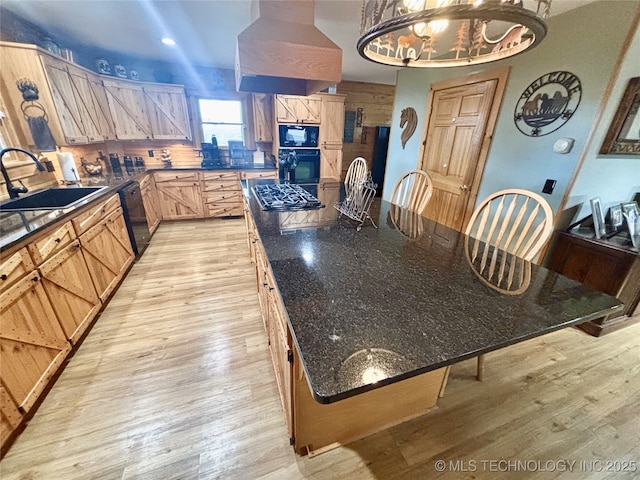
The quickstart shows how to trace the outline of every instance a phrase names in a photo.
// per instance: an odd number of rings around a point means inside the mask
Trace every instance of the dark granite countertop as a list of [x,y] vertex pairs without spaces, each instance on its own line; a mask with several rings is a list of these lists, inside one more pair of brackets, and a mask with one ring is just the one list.
[[[103,187],[107,187],[97,195],[90,197],[85,202],[80,202],[69,208],[52,210],[8,211],[2,210],[2,204],[8,203],[8,199],[0,203],[0,250],[8,249],[22,241],[28,236],[60,220],[69,216],[74,212],[83,207],[117,191],[131,182],[140,180],[146,173],[158,171],[237,171],[260,170],[276,170],[272,164],[267,163],[263,165],[248,164],[244,166],[232,166],[228,165],[212,169],[190,168],[150,169],[129,175],[123,170],[122,177],[110,174],[82,177],[80,183],[71,185],[65,185],[51,184],[49,188]],[[27,195],[36,193],[40,190],[31,190]]]
[[339,215],[333,207],[341,192],[334,184],[305,186],[326,204],[325,208],[311,212],[263,212],[249,190],[257,181],[247,181],[245,190],[256,225],[288,314],[288,322],[314,397],[321,403],[330,403],[565,327],[587,321],[621,309],[620,301],[542,267],[520,261],[516,278],[530,278],[519,293],[505,293],[477,273],[479,263],[468,260],[464,234],[376,199],[371,214],[379,228],[374,228],[368,220],[358,233],[353,221]]

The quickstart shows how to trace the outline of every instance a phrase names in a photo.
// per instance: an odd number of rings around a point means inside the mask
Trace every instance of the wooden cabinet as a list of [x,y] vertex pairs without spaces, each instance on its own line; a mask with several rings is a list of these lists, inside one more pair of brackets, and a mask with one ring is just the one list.
[[273,142],[273,96],[269,94],[254,93],[252,96],[253,118],[254,124],[254,137],[256,142]]
[[321,123],[321,115],[322,101],[319,96],[313,95],[306,97],[290,95],[276,95],[275,100],[276,120],[280,123],[302,123],[317,124]]
[[157,228],[160,222],[161,214],[160,208],[158,202],[157,194],[153,177],[151,174],[147,174],[140,182],[140,186],[143,203],[150,233],[153,234]]
[[121,208],[121,206],[101,219],[99,223],[80,236],[80,241],[88,268],[97,293],[101,300],[105,301],[120,281],[133,261],[134,255]]
[[85,134],[89,143],[92,143],[115,139],[114,127],[109,108],[106,93],[102,82],[94,75],[85,70],[71,65],[66,66],[73,89],[75,98],[78,106]]
[[3,447],[8,440],[12,432],[16,430],[22,421],[23,415],[15,402],[6,389],[0,384],[0,447]]
[[244,213],[241,187],[237,172],[202,172],[202,191],[204,206],[204,213],[205,217],[241,216]]
[[107,95],[107,99],[114,125],[114,130],[117,138],[121,140],[152,139],[152,132],[147,109],[145,97],[142,85],[122,80],[110,80],[104,79],[103,82]]
[[600,336],[636,322],[640,320],[640,253],[630,247],[624,247],[609,241],[587,238],[568,232],[555,232],[545,263],[548,268],[601,291],[619,298],[626,305],[623,311],[578,325],[582,329],[593,336]]
[[278,179],[278,173],[275,169],[273,170],[261,170],[243,171],[240,173],[240,177],[242,180],[253,179]]
[[332,178],[340,180],[342,171],[342,156],[344,120],[344,106],[345,96],[341,95],[322,95],[322,103],[320,137],[319,139],[321,156],[320,165],[320,174],[321,178]]
[[116,210],[120,205],[120,199],[118,194],[114,194],[106,200],[96,204],[90,208],[76,216],[71,220],[77,235],[80,236],[91,228],[99,223],[111,212]]
[[150,125],[152,138],[162,140],[189,140],[191,137],[191,132],[184,87],[176,85],[155,85],[145,84],[143,89]]
[[71,221],[68,221],[60,226],[50,234],[34,241],[27,247],[36,265],[40,265],[57,253],[61,251],[77,237]]
[[0,292],[4,291],[34,269],[34,264],[28,252],[27,248],[22,248],[6,258],[4,258],[0,264]]
[[11,398],[20,409],[27,412],[45,389],[48,383],[71,349],[71,345],[67,341],[63,330],[57,321],[55,313],[43,286],[39,273],[34,270],[26,275],[14,285],[0,294],[0,363],[2,367],[2,386],[6,388]]
[[166,172],[155,172],[154,177],[160,208],[164,220],[203,218],[203,203],[199,177],[197,171],[168,171]]
[[[3,60],[3,70],[0,80],[7,94],[7,109],[6,114],[14,120],[16,129],[22,132],[27,144],[33,145],[34,143],[23,109],[30,116],[41,116],[46,114],[48,123],[57,145],[66,145],[83,144],[114,139],[113,123],[107,103],[105,91],[99,76],[90,71],[52,55],[34,46],[5,42],[0,42],[0,55]],[[27,79],[38,88],[39,98],[36,103],[23,103],[22,93],[16,88],[16,82]]]
[[80,241],[76,239],[64,249],[38,267],[43,284],[67,339],[73,344],[79,340],[99,311],[101,304],[97,294],[86,262],[80,247]]
[[[80,109],[82,104],[77,101],[74,88],[64,62],[43,54],[41,60],[47,74],[49,87],[54,101],[64,136],[65,143],[70,144],[79,144],[90,143],[86,133]],[[44,88],[43,84],[40,88]]]

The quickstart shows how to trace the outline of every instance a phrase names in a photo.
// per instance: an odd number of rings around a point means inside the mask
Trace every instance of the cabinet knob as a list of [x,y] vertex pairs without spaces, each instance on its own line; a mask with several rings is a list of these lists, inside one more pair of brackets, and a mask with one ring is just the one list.
[[0,274],[0,280],[4,281],[5,280],[8,278],[6,274],[2,274],[1,276]]
[[54,243],[60,243],[61,241],[61,239],[60,238],[56,238],[54,241],[56,242]]

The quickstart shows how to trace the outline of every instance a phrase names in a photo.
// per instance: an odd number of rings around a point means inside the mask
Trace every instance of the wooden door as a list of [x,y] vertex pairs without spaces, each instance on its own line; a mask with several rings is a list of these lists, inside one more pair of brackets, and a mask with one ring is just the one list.
[[45,69],[49,82],[49,84],[66,142],[71,144],[78,143],[88,143],[88,138],[85,132],[86,130],[82,120],[82,114],[78,105],[75,92],[65,64],[47,56],[42,56],[41,60]]
[[292,386],[293,353],[290,347],[291,343],[288,337],[288,329],[281,327],[285,321],[281,317],[272,294],[273,290],[270,292],[269,311],[269,345],[277,383],[290,437],[293,437],[293,423]]
[[23,411],[27,412],[44,390],[48,382],[55,373],[70,351],[71,347],[60,325],[42,284],[41,278],[37,271],[33,271],[0,295],[0,365],[2,365],[2,383],[14,401]]
[[423,150],[420,168],[426,171],[432,177],[434,189],[433,194],[424,214],[438,222],[460,231],[464,230],[467,221],[473,211],[488,149],[504,89],[508,68],[492,72],[486,72],[461,79],[434,84],[431,89],[430,102],[427,113],[426,140]]
[[89,142],[97,142],[107,140],[115,139],[115,135],[113,129],[113,124],[106,99],[106,95],[104,91],[104,87],[95,80],[91,80],[92,75],[80,69],[69,66],[68,69],[71,83],[74,89],[77,100],[78,106],[81,111],[85,132],[88,138]]
[[112,80],[103,80],[103,84],[106,92],[110,111],[113,120],[116,137],[121,140],[130,139],[152,139],[152,134],[147,113],[145,98],[142,86],[133,84],[128,82]]
[[67,338],[74,345],[82,335],[98,312],[101,304],[95,289],[86,263],[80,248],[79,239],[74,242],[39,267],[45,289]]
[[189,117],[187,111],[186,99],[183,87],[179,86],[161,85],[145,85],[143,88],[150,124],[152,134],[154,139],[167,140],[189,140],[191,136]]
[[133,260],[134,256],[121,208],[118,208],[105,219],[82,235],[80,241],[90,274],[99,297],[104,302],[123,276]]

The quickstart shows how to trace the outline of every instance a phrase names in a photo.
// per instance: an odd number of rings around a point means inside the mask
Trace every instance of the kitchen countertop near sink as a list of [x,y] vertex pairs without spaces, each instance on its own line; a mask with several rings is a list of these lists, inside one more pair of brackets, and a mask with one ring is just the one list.
[[[247,193],[257,181],[246,181],[245,191],[255,223],[288,315],[288,322],[314,397],[321,403],[331,403],[391,383],[430,371],[543,334],[621,310],[621,301],[542,267],[527,263],[522,267],[531,269],[531,281],[522,294],[504,294],[482,281],[465,254],[465,235],[410,212],[396,221],[390,203],[376,199],[372,208],[372,216],[379,228],[374,228],[368,219],[359,233],[354,222],[339,215],[328,200],[325,209],[317,210],[318,226],[314,226],[309,212],[262,211],[255,197]],[[298,226],[305,218],[306,228],[286,229],[298,215]],[[327,192],[315,185],[308,188],[321,199]]]
[[[82,177],[80,185],[52,185],[50,186],[63,188],[90,187],[96,186],[107,187],[101,194],[67,209],[19,211],[0,211],[0,249],[4,250],[10,248],[17,243],[23,240],[29,235],[72,214],[77,209],[114,193],[125,186],[130,182],[140,180],[145,173],[160,171],[237,171],[260,170],[276,170],[272,165],[268,165],[256,167],[252,165],[218,167],[214,169],[189,168],[151,169],[129,175],[125,173],[121,176],[110,174],[95,176]],[[26,195],[36,193],[39,190],[32,190]]]

